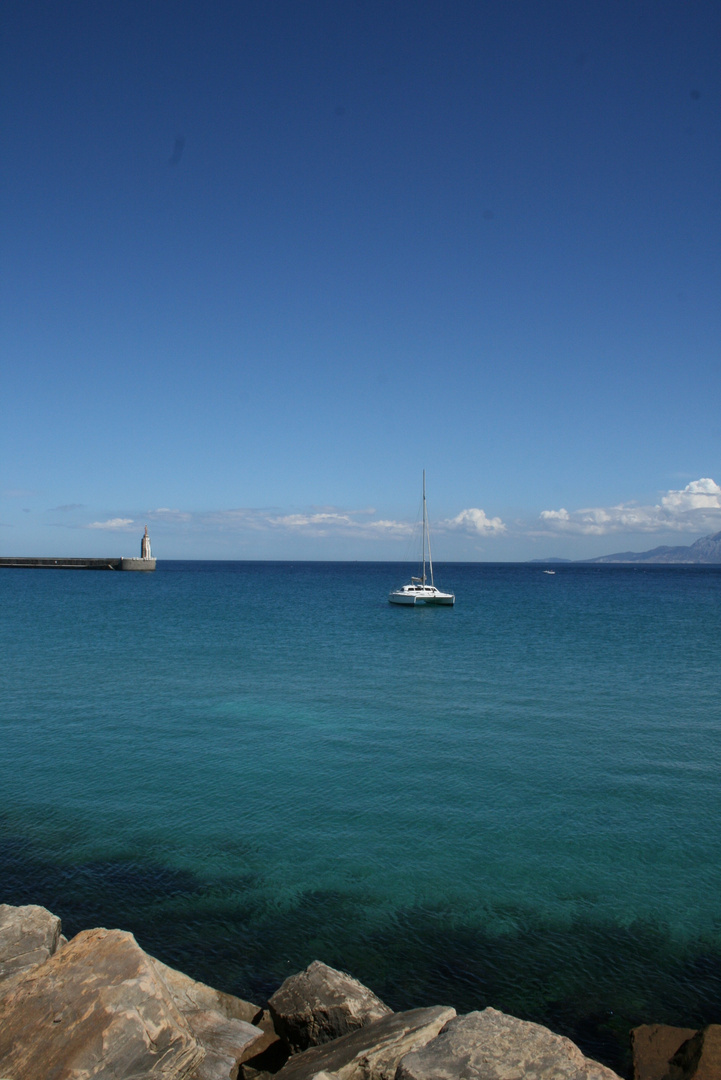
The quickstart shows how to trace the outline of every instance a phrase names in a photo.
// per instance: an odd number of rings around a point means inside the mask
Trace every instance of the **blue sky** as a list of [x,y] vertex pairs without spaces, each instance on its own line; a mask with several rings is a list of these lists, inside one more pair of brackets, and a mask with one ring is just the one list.
[[707,0],[375,2],[371,0],[109,3],[5,0],[1,15],[0,78],[2,244],[0,248],[0,552],[7,554],[121,554],[135,551],[146,521],[160,558],[406,559],[425,466],[436,559],[507,560],[559,555],[574,558],[681,542],[721,529],[721,268],[721,11]]

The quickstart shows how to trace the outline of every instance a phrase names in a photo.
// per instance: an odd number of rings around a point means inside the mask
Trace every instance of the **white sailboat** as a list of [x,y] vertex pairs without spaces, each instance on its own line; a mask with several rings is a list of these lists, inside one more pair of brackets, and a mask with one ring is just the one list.
[[[411,582],[389,593],[389,603],[408,605],[445,605],[449,606],[455,604],[455,595],[451,593],[444,593],[434,586],[432,560],[427,515],[425,476],[425,470],[423,470],[422,533],[422,572],[420,577],[412,577]],[[428,552],[429,582],[426,573],[426,547]]]

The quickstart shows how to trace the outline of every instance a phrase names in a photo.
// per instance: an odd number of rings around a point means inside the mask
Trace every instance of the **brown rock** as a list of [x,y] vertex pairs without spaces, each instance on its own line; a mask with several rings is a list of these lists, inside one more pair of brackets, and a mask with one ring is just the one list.
[[0,907],[0,994],[6,994],[28,971],[44,962],[57,951],[61,938],[61,920],[43,907],[32,905],[14,907],[3,903]]
[[327,1044],[311,1048],[290,1058],[288,1062],[276,1075],[277,1080],[312,1080],[319,1072],[333,1073],[337,1080],[394,1080],[399,1061],[411,1051],[423,1046],[436,1036],[443,1026],[456,1015],[453,1008],[438,1006],[391,1014]]
[[203,1011],[187,1016],[188,1025],[192,1033],[205,1051],[205,1057],[193,1074],[193,1080],[234,1080],[238,1075],[238,1068],[243,1049],[262,1035],[257,1029],[240,1020],[227,1018],[214,1011]]
[[0,1075],[18,1080],[38,1080],[49,1077],[55,1080],[89,1080],[97,1077],[130,1080],[146,1077],[156,1080],[186,1080],[201,1063],[205,1054],[174,1004],[151,960],[143,953],[130,933],[98,929],[82,932],[45,963],[27,973],[0,1002]]
[[681,1046],[670,1062],[666,1080],[721,1080],[721,1025],[712,1024],[697,1032]]
[[269,1007],[277,1033],[286,1041],[292,1052],[298,1052],[336,1039],[390,1014],[391,1010],[370,990],[357,980],[318,961],[313,961],[305,971],[289,977],[269,1000]]
[[662,1080],[668,1074],[670,1060],[684,1043],[696,1034],[696,1029],[679,1028],[666,1025],[642,1025],[631,1030],[631,1038],[634,1074],[634,1080]]
[[396,1080],[546,1080],[619,1080],[613,1071],[585,1057],[575,1044],[541,1026],[487,1008],[481,1012],[475,1012],[450,1020],[438,1036],[423,1048],[406,1054],[399,1063]]
[[[83,984],[79,996],[85,1004],[72,1003],[72,1009],[85,1009],[90,998],[107,996],[109,986],[124,987],[133,964],[136,960],[136,974],[129,979],[134,985],[119,993],[122,1009],[99,1020],[104,1008],[93,1000],[91,1012],[106,1036],[105,1029],[108,1024],[117,1037],[119,1027],[118,1014],[143,998],[139,980],[156,972],[148,1000],[140,1003],[138,1015],[142,1018],[146,1009],[153,1013],[167,1011],[168,1031],[177,1021],[175,1009],[182,1019],[175,1036],[169,1037],[176,1051],[183,1040],[189,1040],[190,1058],[197,1063],[191,1080],[233,1080],[242,1056],[257,1053],[276,1038],[271,1026],[268,1035],[250,1022],[263,1014],[259,1007],[206,986],[144,954],[130,936],[116,932],[98,931],[75,938],[72,951],[61,968],[49,968],[47,985],[37,981],[24,987],[28,998],[23,1008],[32,1012],[33,1004],[53,997],[53,980],[60,969],[63,990]],[[38,906],[14,907],[0,904],[0,992],[6,995],[26,981],[28,973],[37,969],[69,943],[60,932],[60,919]],[[63,1054],[60,1044],[67,1036],[72,1043],[85,1040],[80,1026],[68,1033],[61,1018],[62,1008],[54,1006],[55,1024],[39,1035],[40,1048],[50,1049],[51,1058]],[[13,1014],[17,1022],[17,1011],[9,1010],[0,1046],[10,1062],[24,1055],[20,1044],[25,1032],[24,1021],[17,1026],[18,1040],[13,1044]],[[78,1075],[93,1075],[91,1065],[84,1063]],[[79,1055],[83,1060],[87,1047]],[[150,970],[140,974],[149,964]],[[114,1060],[112,1068],[120,1068]]]
[[185,1020],[192,1034],[205,1050],[205,1057],[194,1076],[194,1080],[227,1080],[237,1075],[237,1067],[244,1057],[261,1052],[276,1035],[268,1035],[258,1026],[252,1025],[264,1015],[258,1006],[212,988],[172,968],[153,958],[149,958],[168,989],[173,1002]]

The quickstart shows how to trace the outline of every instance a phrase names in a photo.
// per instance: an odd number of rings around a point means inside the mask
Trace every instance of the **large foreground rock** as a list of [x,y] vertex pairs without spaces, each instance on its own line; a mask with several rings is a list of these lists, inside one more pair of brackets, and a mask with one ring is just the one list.
[[29,973],[0,1003],[0,1075],[15,1078],[51,1077],[66,1080],[85,1080],[92,1077],[134,1078],[144,1076],[174,1080],[188,1077],[205,1055],[175,1006],[149,958],[141,951],[131,934],[118,931],[92,930],[79,934],[57,954]]
[[43,907],[32,905],[18,907],[2,904],[0,908],[0,995],[6,994],[27,972],[43,963],[57,951],[61,938],[61,920]]
[[619,1080],[613,1071],[584,1056],[571,1040],[554,1034],[543,1026],[521,1020],[490,1008],[475,1012],[451,1020],[437,1037],[423,1048],[407,1054],[400,1063],[395,1080],[548,1080]]
[[665,1025],[642,1025],[631,1030],[631,1037],[634,1072],[634,1080],[663,1080],[668,1075],[671,1059],[684,1043],[697,1034],[695,1029],[681,1028]]
[[244,1046],[261,1034],[243,1020],[235,1020],[240,1041],[231,1055],[225,1016],[215,1013],[222,1029],[207,1040],[212,1010],[202,1011],[194,1022],[195,1035],[151,957],[147,956],[129,933],[98,929],[82,932],[40,966],[31,969],[0,1001],[0,1075],[18,1080],[90,1080],[96,1078],[119,1080],[229,1080]]
[[443,1026],[456,1015],[453,1008],[437,1006],[430,1008],[422,1008],[389,1015],[344,1036],[331,1043],[311,1048],[294,1056],[276,1075],[276,1080],[311,1080],[320,1072],[333,1073],[335,1080],[394,1080],[399,1061],[410,1051],[423,1046],[436,1036]]
[[334,1040],[390,1014],[392,1010],[381,1001],[375,994],[356,979],[319,961],[313,961],[305,971],[289,977],[269,1000],[269,1007],[276,1031],[294,1053]]

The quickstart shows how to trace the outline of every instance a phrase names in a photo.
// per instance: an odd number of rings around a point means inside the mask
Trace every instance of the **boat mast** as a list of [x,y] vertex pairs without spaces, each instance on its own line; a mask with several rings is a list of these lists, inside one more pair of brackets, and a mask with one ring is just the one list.
[[[432,559],[431,551],[430,534],[428,527],[427,516],[427,511],[425,491],[425,470],[423,470],[423,502],[424,518],[425,534],[427,538],[428,558],[430,574],[431,587],[434,587]],[[425,555],[424,557],[424,585],[425,583]]]
[[426,517],[426,502],[425,479],[425,468],[423,471],[422,515],[422,584],[425,588],[426,580],[426,562],[425,557],[426,535],[427,524]]

